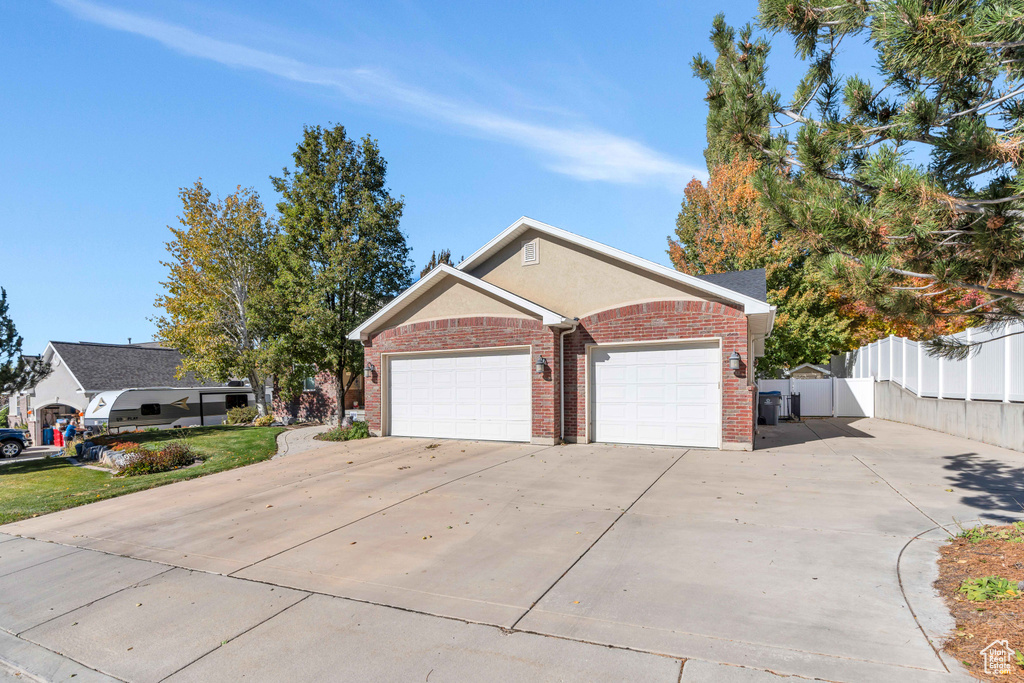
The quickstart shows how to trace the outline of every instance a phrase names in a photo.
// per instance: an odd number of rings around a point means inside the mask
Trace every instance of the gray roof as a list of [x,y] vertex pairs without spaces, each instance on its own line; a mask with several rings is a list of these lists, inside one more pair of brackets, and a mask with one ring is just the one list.
[[181,355],[177,350],[146,345],[123,345],[82,342],[50,342],[85,391],[101,391],[151,387],[188,387],[213,386],[213,384],[198,380],[193,373],[188,373],[181,379],[176,378],[175,373],[181,362]]
[[698,278],[726,288],[763,302],[767,302],[766,273],[764,268],[750,270],[726,272],[717,274],[699,275]]

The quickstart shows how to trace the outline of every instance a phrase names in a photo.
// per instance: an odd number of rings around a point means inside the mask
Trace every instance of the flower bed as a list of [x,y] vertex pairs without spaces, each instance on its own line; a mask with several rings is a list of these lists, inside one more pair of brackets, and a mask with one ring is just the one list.
[[[956,622],[956,631],[944,645],[944,650],[954,656],[972,674],[982,680],[1001,681],[1024,681],[1024,601],[1020,585],[1024,580],[1024,521],[999,527],[985,525],[965,529],[940,550],[939,578],[934,585],[944,597]],[[1009,663],[1009,674],[996,675],[986,674],[983,650],[992,643],[1004,639],[1015,652]]]
[[368,422],[355,422],[351,427],[347,428],[336,427],[330,430],[321,433],[315,436],[313,439],[327,441],[344,441],[367,438],[370,437]]
[[116,473],[122,476],[135,476],[167,471],[191,465],[202,460],[201,456],[187,444],[182,442],[172,442],[159,449],[146,448],[136,442],[115,442],[110,445],[112,450],[124,453],[128,455]]

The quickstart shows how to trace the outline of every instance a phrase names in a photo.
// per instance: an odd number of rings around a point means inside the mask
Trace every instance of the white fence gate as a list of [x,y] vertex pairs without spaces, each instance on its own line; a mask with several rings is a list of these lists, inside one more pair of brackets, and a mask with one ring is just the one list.
[[838,417],[874,417],[874,378],[852,379],[833,378],[834,398],[834,415]]
[[828,378],[824,379],[767,379],[758,381],[759,392],[778,391],[783,395],[783,410],[780,417],[788,417],[792,394],[796,393],[800,394],[800,413],[802,417],[874,417],[874,390],[872,378],[856,379]]

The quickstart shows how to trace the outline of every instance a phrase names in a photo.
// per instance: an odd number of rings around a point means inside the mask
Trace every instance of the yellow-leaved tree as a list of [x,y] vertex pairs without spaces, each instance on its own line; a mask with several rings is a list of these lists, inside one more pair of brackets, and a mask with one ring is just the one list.
[[158,329],[158,339],[181,352],[183,359],[178,376],[191,371],[205,379],[222,382],[245,377],[253,389],[259,415],[268,415],[264,387],[270,371],[266,346],[271,327],[260,301],[274,281],[274,266],[269,251],[277,232],[276,223],[269,219],[255,189],[239,187],[223,199],[214,200],[199,178],[193,186],[179,189],[184,212],[178,217],[182,227],[169,227],[174,238],[166,244],[171,260],[162,263],[169,271],[164,285],[166,292],[156,298],[155,305],[165,311],[153,319]]

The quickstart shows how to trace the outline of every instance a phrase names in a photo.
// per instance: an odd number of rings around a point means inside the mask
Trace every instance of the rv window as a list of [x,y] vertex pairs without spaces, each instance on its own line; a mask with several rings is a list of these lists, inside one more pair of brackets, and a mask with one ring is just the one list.
[[225,396],[225,408],[228,410],[235,408],[244,407],[248,407],[248,396],[241,394],[230,394]]
[[140,414],[143,416],[147,416],[160,415],[161,411],[160,409],[160,405],[155,403],[151,403],[149,404],[142,404],[140,408]]

